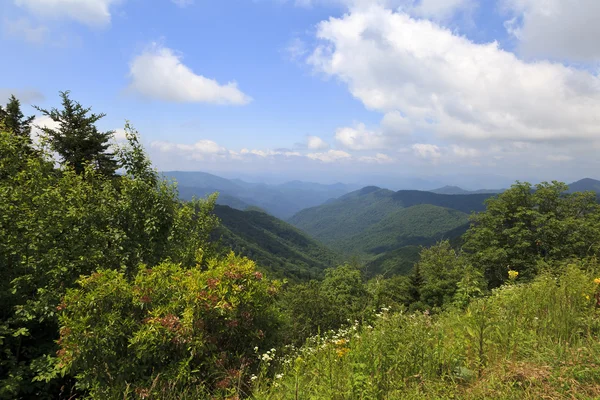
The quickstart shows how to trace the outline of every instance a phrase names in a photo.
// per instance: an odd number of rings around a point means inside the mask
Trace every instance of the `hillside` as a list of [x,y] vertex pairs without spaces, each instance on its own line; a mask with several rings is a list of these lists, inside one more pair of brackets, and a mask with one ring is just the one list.
[[430,192],[440,194],[456,195],[459,194],[489,194],[500,193],[504,191],[504,189],[483,189],[471,191],[463,189],[457,186],[448,186],[450,185],[431,190]]
[[[486,194],[464,195],[443,195],[422,191],[400,191],[396,192],[376,187],[366,187],[320,206],[303,210],[292,217],[289,222],[326,244],[341,251],[348,251],[355,248],[365,250],[364,243],[374,242],[364,234],[375,234],[380,239],[386,235],[385,231],[393,232],[400,227],[404,229],[410,225],[425,224],[421,227],[415,226],[409,229],[425,229],[421,233],[428,238],[433,234],[440,234],[447,229],[449,231],[467,223],[466,213],[484,210],[484,201],[492,195]],[[442,225],[442,231],[431,232],[427,230],[431,223]],[[400,211],[418,205],[429,205],[438,207],[420,207],[405,213]],[[439,211],[441,207],[457,211],[461,214]],[[426,215],[432,211],[435,215]],[[418,223],[412,223],[415,217]]]
[[248,182],[238,179],[229,180],[218,176],[202,172],[167,171],[162,173],[166,177],[177,181],[181,198],[187,201],[193,197],[204,197],[209,194],[216,192],[220,193],[218,204],[230,206],[242,210],[250,206],[256,206],[279,218],[288,218],[300,210],[322,204],[331,199],[339,197],[351,191],[355,187],[339,183],[330,185],[296,181],[275,185]]
[[455,210],[427,204],[423,204],[405,208],[401,208],[391,213],[381,220],[359,233],[354,234],[343,240],[334,242],[334,247],[339,249],[345,253],[357,252],[362,254],[377,255],[388,252],[401,247],[411,245],[430,245],[439,240],[447,238],[446,233],[450,232],[457,228],[468,224],[468,214]]
[[600,194],[600,181],[593,179],[589,178],[585,178],[578,181],[572,183],[568,185],[569,187],[569,192],[573,192],[592,191]]
[[257,262],[271,276],[289,278],[295,280],[301,280],[320,277],[324,269],[335,266],[339,260],[336,254],[302,232],[289,224],[263,212],[257,211],[240,211],[227,206],[216,205],[214,211],[221,221],[221,225],[216,236],[221,238],[221,243],[225,248],[230,248],[238,254],[246,256]]

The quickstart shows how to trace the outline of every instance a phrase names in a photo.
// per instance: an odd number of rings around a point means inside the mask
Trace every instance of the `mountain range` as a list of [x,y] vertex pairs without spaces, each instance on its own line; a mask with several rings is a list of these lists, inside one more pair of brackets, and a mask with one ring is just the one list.
[[219,192],[218,204],[227,205],[235,209],[244,210],[251,206],[256,206],[279,218],[286,219],[303,209],[319,205],[331,199],[337,198],[359,187],[340,183],[329,185],[296,181],[275,185],[260,183],[252,183],[237,179],[227,179],[214,175],[202,172],[162,171],[164,177],[175,180],[178,184],[180,196],[183,200],[188,200],[194,197],[203,197],[215,192]]
[[[349,184],[326,185],[296,181],[275,185],[247,182],[237,179],[227,179],[201,172],[164,172],[165,176],[177,180],[181,198],[202,197],[216,191],[220,193],[215,212],[222,222],[217,234],[225,246],[254,260],[272,276],[294,280],[303,280],[321,277],[323,270],[353,258],[362,263],[369,275],[409,273],[418,258],[421,246],[427,246],[445,238],[457,243],[469,225],[469,214],[485,210],[485,200],[504,190],[484,190],[470,191],[454,186],[447,186],[431,191],[406,190],[394,191],[370,185],[356,190]],[[587,178],[569,184],[570,191],[594,191],[600,194],[600,181]]]

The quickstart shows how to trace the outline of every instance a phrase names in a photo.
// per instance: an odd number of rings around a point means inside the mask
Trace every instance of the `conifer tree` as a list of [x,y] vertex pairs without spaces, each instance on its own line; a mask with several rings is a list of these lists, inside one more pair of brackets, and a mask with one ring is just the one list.
[[31,125],[35,117],[33,116],[25,117],[21,109],[20,101],[12,94],[4,110],[0,106],[0,121],[3,121],[5,127],[14,134],[25,139],[29,143],[31,143]]
[[60,126],[56,129],[45,127],[40,128],[48,137],[51,148],[60,155],[64,163],[70,166],[79,174],[83,172],[86,164],[90,164],[104,175],[114,175],[118,165],[109,149],[109,141],[114,132],[110,131],[104,132],[99,131],[95,124],[107,114],[99,114],[91,113],[91,107],[86,108],[69,97],[69,91],[59,92],[62,100],[62,111],[54,108],[48,111],[39,107],[34,107],[39,111],[50,118]]

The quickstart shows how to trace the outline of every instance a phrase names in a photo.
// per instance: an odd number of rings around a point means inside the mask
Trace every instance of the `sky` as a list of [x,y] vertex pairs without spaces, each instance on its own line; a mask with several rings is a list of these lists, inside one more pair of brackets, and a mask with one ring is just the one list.
[[[122,139],[122,128],[128,119],[140,133],[149,154],[159,170],[197,170],[250,180],[281,181],[296,179],[321,182],[369,183],[400,187],[443,183],[472,188],[503,188],[515,180],[559,180],[569,182],[586,177],[598,178],[600,139],[600,23],[599,0],[265,0],[0,0],[0,102],[5,102],[11,92],[21,99],[28,114],[38,113],[30,106],[59,107],[59,91],[70,90],[72,99],[108,115],[98,124],[104,130],[116,130],[115,141]],[[37,125],[51,124],[39,116]]]

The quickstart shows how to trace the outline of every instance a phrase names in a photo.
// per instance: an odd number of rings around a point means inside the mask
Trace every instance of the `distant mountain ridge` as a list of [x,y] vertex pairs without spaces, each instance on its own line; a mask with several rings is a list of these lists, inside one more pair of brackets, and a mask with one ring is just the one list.
[[[449,185],[435,189],[429,191],[438,194],[447,194],[451,195],[462,194],[494,194],[501,193],[507,189],[484,189],[469,191],[457,186]],[[575,192],[592,191],[600,194],[600,180],[596,180],[591,178],[585,178],[569,184],[569,192]]]
[[430,192],[438,194],[456,195],[477,194],[495,194],[503,192],[506,189],[482,189],[471,191],[463,189],[457,186],[450,186],[449,185],[436,189],[430,190]]
[[303,209],[319,205],[333,198],[337,198],[357,188],[356,186],[348,185],[339,183],[330,185],[297,181],[293,181],[277,185],[272,185],[261,183],[252,183],[237,179],[228,179],[203,172],[166,171],[161,174],[169,179],[177,181],[181,199],[188,200],[194,197],[203,197],[215,192],[221,193],[216,203],[243,210],[250,206],[256,206],[279,218],[286,219]]
[[600,194],[600,180],[596,180],[591,178],[586,178],[579,180],[568,185],[569,187],[569,192],[593,191]]

